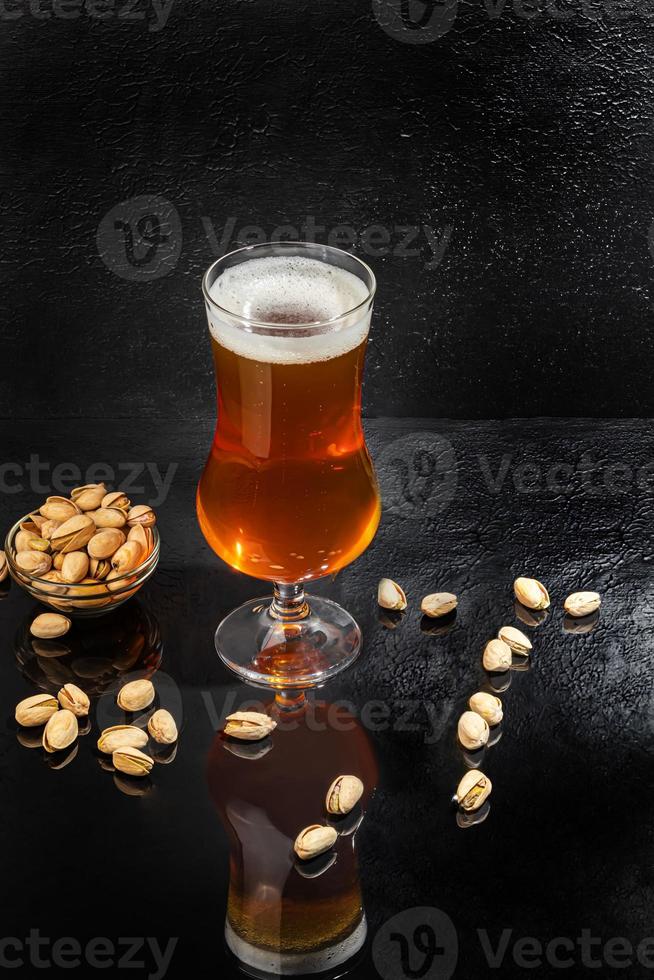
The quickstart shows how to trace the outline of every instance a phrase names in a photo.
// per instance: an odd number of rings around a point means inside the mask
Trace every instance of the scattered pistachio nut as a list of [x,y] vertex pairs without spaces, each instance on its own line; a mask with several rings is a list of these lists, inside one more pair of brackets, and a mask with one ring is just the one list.
[[463,747],[469,750],[474,751],[484,746],[488,741],[490,732],[488,722],[480,715],[473,711],[465,711],[459,720],[457,731],[458,737],[460,742]]
[[178,730],[173,716],[166,709],[158,709],[148,720],[147,728],[149,733],[156,743],[167,745],[174,743],[178,737]]
[[52,639],[60,637],[64,635],[69,631],[71,624],[71,620],[64,616],[56,613],[42,613],[35,618],[30,627],[30,631],[33,636],[43,639]]
[[118,692],[117,703],[124,711],[133,712],[141,710],[149,706],[154,701],[155,695],[155,690],[151,681],[147,679],[140,679],[126,683]]
[[512,661],[512,654],[511,649],[507,643],[499,639],[492,639],[485,645],[483,656],[483,665],[486,670],[492,672],[502,672],[510,669]]
[[430,618],[437,618],[446,615],[456,608],[458,601],[456,595],[446,592],[427,595],[423,598],[421,604],[421,611]]
[[103,730],[97,742],[97,747],[100,752],[111,755],[117,749],[126,747],[141,748],[148,744],[148,734],[143,730],[135,726],[123,725],[116,725]]
[[248,712],[236,712],[227,716],[224,730],[225,734],[242,740],[255,741],[268,736],[278,724],[267,715],[259,712]]
[[66,683],[58,692],[58,700],[61,707],[70,710],[77,717],[87,717],[90,709],[90,700],[86,693],[73,683]]
[[0,582],[4,581],[7,577],[9,573],[8,565],[5,552],[2,550],[0,550]]
[[326,807],[328,813],[336,815],[344,815],[350,812],[360,800],[364,790],[364,785],[358,777],[351,775],[339,775],[330,786],[326,798]]
[[74,742],[78,735],[78,723],[77,718],[69,709],[62,709],[53,714],[45,726],[42,743],[46,752],[51,753],[65,749]]
[[514,654],[528,655],[532,648],[532,644],[526,635],[516,628],[511,626],[502,626],[498,633],[498,638],[508,645]]
[[407,608],[407,601],[405,592],[397,583],[388,578],[383,578],[379,581],[378,588],[378,604],[383,608],[391,610],[403,610]]
[[474,769],[465,773],[458,786],[456,796],[458,805],[466,812],[473,812],[480,809],[491,793],[492,789],[492,781],[479,770]]
[[128,775],[137,776],[144,776],[150,773],[153,767],[154,763],[153,759],[139,749],[131,746],[125,746],[115,750],[112,755],[112,761],[115,768],[120,771]]
[[524,606],[533,610],[541,610],[550,607],[550,598],[547,590],[543,584],[536,579],[524,577],[517,577],[514,583],[514,593],[517,600]]
[[579,618],[590,614],[598,610],[601,604],[601,598],[597,592],[589,591],[581,591],[572,594],[567,597],[564,603],[564,609],[567,614],[574,618]]
[[23,700],[16,706],[15,713],[16,722],[23,727],[33,727],[45,724],[60,709],[56,698],[46,693],[31,696]]
[[501,722],[503,715],[502,701],[497,696],[484,692],[477,692],[471,696],[468,703],[471,711],[475,712],[481,716],[490,726],[494,726]]
[[304,828],[298,835],[294,843],[294,851],[301,860],[309,860],[326,852],[335,844],[338,836],[337,831],[331,827],[315,824]]

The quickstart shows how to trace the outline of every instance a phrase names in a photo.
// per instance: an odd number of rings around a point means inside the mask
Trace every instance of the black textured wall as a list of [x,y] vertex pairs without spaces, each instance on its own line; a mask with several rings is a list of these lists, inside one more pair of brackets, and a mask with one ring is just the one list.
[[367,415],[482,417],[545,415],[653,415],[652,284],[654,269],[649,234],[654,212],[652,153],[654,146],[653,6],[621,0],[566,0],[424,4],[419,0],[248,0],[5,0],[0,10],[1,186],[4,252],[0,268],[1,416],[190,417],[213,412],[212,380],[199,285],[203,269],[229,244],[275,234],[350,244],[374,266],[380,283],[365,393]]

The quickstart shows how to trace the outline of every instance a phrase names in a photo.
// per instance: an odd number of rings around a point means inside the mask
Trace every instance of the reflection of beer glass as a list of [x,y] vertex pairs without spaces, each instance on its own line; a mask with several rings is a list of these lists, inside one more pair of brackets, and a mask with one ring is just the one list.
[[218,420],[212,449],[198,488],[197,507],[200,526],[209,544],[231,566],[248,574],[274,582],[274,599],[248,602],[228,616],[215,633],[218,654],[237,673],[251,683],[290,689],[319,684],[350,663],[360,650],[361,633],[353,618],[332,601],[315,597],[305,600],[303,582],[339,571],[362,553],[373,538],[380,518],[379,494],[359,419],[363,363],[375,287],[374,275],[363,262],[339,250],[314,244],[280,243],[243,248],[216,261],[204,276],[203,287],[213,348],[218,397]]
[[[297,710],[269,711],[280,722],[270,737],[261,742],[239,742],[219,733],[209,751],[207,775],[210,793],[230,842],[230,878],[225,927],[226,942],[246,972],[261,977],[318,973],[343,967],[358,953],[365,940],[367,929],[360,884],[355,835],[364,817],[377,782],[377,764],[371,742],[363,727],[343,706],[302,702]],[[325,793],[335,777],[346,772],[361,778],[365,792],[354,810],[346,816],[330,817],[325,810]],[[302,828],[315,823],[332,825],[339,835],[333,850],[308,861],[300,861],[293,851],[293,841]]]

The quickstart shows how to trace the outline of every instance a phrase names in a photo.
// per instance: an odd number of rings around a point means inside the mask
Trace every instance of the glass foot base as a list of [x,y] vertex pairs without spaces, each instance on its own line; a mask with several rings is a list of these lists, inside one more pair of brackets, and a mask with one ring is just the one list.
[[236,958],[242,971],[261,980],[272,980],[281,976],[299,976],[316,975],[316,980],[333,980],[346,974],[353,958],[362,948],[366,938],[367,930],[365,915],[354,932],[344,940],[324,949],[299,953],[288,953],[262,949],[254,946],[237,935],[227,920],[225,927],[225,936],[227,945]]
[[352,616],[335,602],[317,596],[306,596],[305,616],[282,621],[273,614],[274,604],[270,597],[249,601],[231,612],[220,624],[215,635],[215,647],[221,659],[234,674],[249,684],[270,689],[299,690],[321,686],[336,674],[350,666],[360,652],[362,640],[361,630]]

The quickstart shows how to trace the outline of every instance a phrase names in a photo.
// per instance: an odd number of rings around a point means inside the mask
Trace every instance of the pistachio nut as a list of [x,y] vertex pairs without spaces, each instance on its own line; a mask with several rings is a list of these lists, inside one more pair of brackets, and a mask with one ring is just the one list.
[[126,516],[124,512],[114,507],[110,508],[102,507],[89,513],[97,528],[120,528],[126,525]]
[[471,696],[468,703],[471,710],[480,715],[491,727],[499,724],[503,717],[502,703],[499,697],[485,692],[477,692]]
[[463,713],[459,721],[457,731],[459,740],[462,746],[467,749],[473,751],[483,747],[488,742],[489,736],[489,726],[487,721],[480,715],[473,711],[468,711]]
[[46,520],[41,527],[41,536],[45,539],[51,540],[53,533],[60,527],[63,522],[59,521]]
[[130,508],[127,515],[127,522],[130,527],[140,524],[146,527],[152,527],[156,522],[156,516],[151,506],[147,505],[137,505]]
[[30,541],[39,538],[40,536],[37,532],[25,530],[20,530],[16,535],[14,539],[14,548],[17,553],[30,550]]
[[567,597],[564,603],[564,609],[567,614],[574,618],[583,617],[596,611],[600,608],[601,602],[601,598],[597,592],[589,591],[581,591],[572,594]]
[[40,508],[40,514],[47,520],[65,522],[76,515],[80,513],[79,509],[73,501],[67,498],[60,496],[50,496]]
[[50,552],[50,543],[48,540],[35,536],[30,539],[28,543],[28,550],[43,552]]
[[20,725],[26,727],[33,727],[43,725],[60,709],[56,699],[51,695],[43,693],[31,696],[23,700],[16,706],[15,713],[16,722]]
[[514,654],[528,655],[532,648],[532,644],[526,635],[516,628],[511,626],[502,626],[498,633],[498,638],[508,645]]
[[67,595],[71,597],[79,597],[71,603],[74,608],[98,608],[110,604],[112,600],[105,585],[92,578],[85,578],[80,583],[68,587]]
[[126,574],[132,571],[141,563],[142,557],[142,550],[140,544],[136,541],[127,541],[116,550],[111,559],[112,568],[120,575]]
[[446,592],[429,594],[423,598],[421,604],[421,611],[430,618],[437,618],[446,615],[456,608],[458,601],[456,595]]
[[407,608],[407,601],[405,592],[397,583],[388,578],[382,578],[378,584],[378,594],[377,592],[378,605],[385,609],[394,610],[403,610]]
[[87,547],[88,553],[92,558],[101,559],[106,559],[111,557],[126,541],[125,534],[119,528],[103,528],[95,533],[89,542]]
[[42,584],[40,587],[42,591],[53,595],[59,595],[64,596],[67,592],[67,587],[63,582],[60,571],[53,569],[41,576],[43,580],[54,584],[46,586]]
[[112,757],[112,761],[115,768],[120,771],[128,775],[137,776],[143,776],[148,774],[152,770],[154,763],[153,759],[141,751],[137,748],[129,746],[125,746],[114,750]]
[[78,724],[76,716],[69,709],[62,709],[53,714],[46,724],[43,734],[43,747],[49,754],[66,748],[74,742],[78,735]]
[[90,708],[90,701],[86,693],[73,683],[66,683],[58,692],[58,701],[62,708],[70,710],[77,717],[84,717],[88,716]]
[[8,565],[5,552],[2,550],[0,550],[0,582],[4,581],[7,577],[9,573]]
[[131,506],[131,502],[123,491],[109,492],[104,496],[99,506],[103,508],[116,508],[125,512],[129,510]]
[[151,529],[138,524],[130,528],[127,537],[127,541],[135,541],[141,546],[144,558],[152,551],[154,544],[154,539]]
[[16,564],[21,571],[38,578],[42,576],[50,570],[52,566],[52,557],[45,553],[34,551],[21,551],[16,556]]
[[107,559],[100,559],[92,558],[90,562],[89,571],[91,577],[95,580],[101,580],[105,579],[111,570],[111,562]]
[[106,588],[111,592],[123,592],[123,597],[132,594],[124,592],[135,580],[135,576],[127,577],[122,573],[114,569],[112,569],[105,578]]
[[95,510],[101,506],[102,500],[106,492],[106,488],[104,483],[98,483],[81,486],[74,489],[71,494],[72,500],[81,511],[91,511]]
[[326,804],[327,812],[331,814],[339,814],[343,815],[349,813],[359,801],[364,791],[364,785],[358,777],[351,775],[341,775],[336,778],[329,787],[326,798]]
[[492,672],[502,672],[510,669],[512,661],[511,649],[505,641],[498,639],[492,639],[485,645],[483,656],[483,665],[486,670]]
[[336,842],[338,835],[336,830],[332,827],[315,824],[304,828],[298,835],[294,843],[294,851],[301,860],[309,860],[329,850]]
[[50,539],[53,549],[66,553],[80,550],[86,546],[96,530],[94,522],[88,514],[78,514],[61,524],[53,533]]
[[255,741],[268,736],[276,727],[277,723],[266,714],[250,711],[236,712],[227,716],[224,730],[225,734],[242,740]]
[[66,634],[69,630],[72,622],[67,617],[54,613],[44,613],[37,616],[32,623],[30,627],[30,631],[33,636],[43,639],[51,639],[60,637]]
[[547,590],[543,584],[536,579],[523,577],[517,577],[514,583],[514,593],[517,600],[524,606],[533,610],[541,610],[550,607],[550,598]]
[[148,738],[146,732],[136,726],[120,725],[116,725],[103,730],[97,742],[97,747],[99,751],[105,754],[112,754],[116,749],[127,747],[142,748],[147,744]]
[[172,744],[178,739],[178,730],[174,719],[170,713],[164,709],[159,709],[148,719],[147,729],[154,741],[160,744]]
[[147,707],[154,701],[155,695],[155,690],[151,681],[147,679],[139,679],[127,683],[119,690],[117,698],[117,705],[127,712],[133,712],[141,710]]
[[468,813],[478,810],[488,798],[492,790],[492,782],[480,770],[472,769],[463,776],[457,788],[456,799],[459,806]]
[[39,534],[41,528],[46,521],[46,519],[39,513],[35,512],[29,515],[29,519],[21,523],[20,527],[24,530],[35,531]]
[[61,571],[65,557],[65,555],[61,552],[56,552],[53,557],[53,568],[57,571]]
[[72,551],[74,552],[65,553],[61,569],[61,575],[64,581],[70,583],[76,583],[80,582],[87,576],[89,568],[89,558],[86,552],[80,551]]

